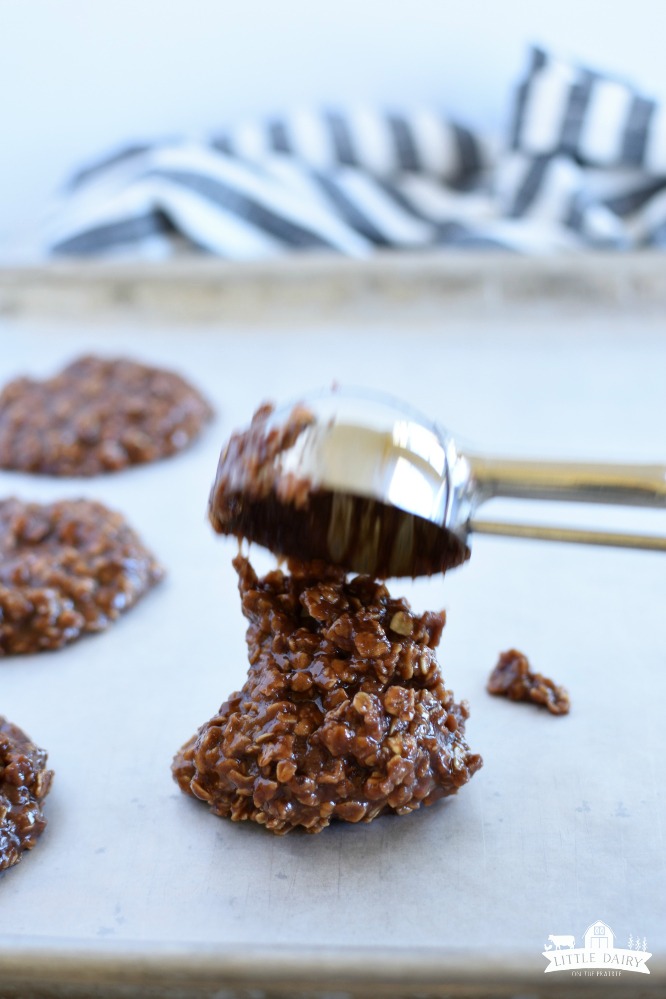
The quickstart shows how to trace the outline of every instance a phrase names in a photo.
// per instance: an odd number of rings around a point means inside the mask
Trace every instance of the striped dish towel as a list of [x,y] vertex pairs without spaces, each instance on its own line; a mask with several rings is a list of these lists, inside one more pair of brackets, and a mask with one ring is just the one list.
[[498,144],[424,107],[396,114],[362,107],[332,111],[306,110],[203,137],[132,145],[80,171],[70,181],[46,228],[46,251],[56,254],[160,257],[195,249],[237,260],[265,259],[291,251],[326,250],[362,258],[378,248],[500,248],[529,253],[586,247],[662,246],[666,244],[666,115],[663,108],[622,81],[555,58],[540,49],[532,49],[526,74],[514,96],[509,134]]

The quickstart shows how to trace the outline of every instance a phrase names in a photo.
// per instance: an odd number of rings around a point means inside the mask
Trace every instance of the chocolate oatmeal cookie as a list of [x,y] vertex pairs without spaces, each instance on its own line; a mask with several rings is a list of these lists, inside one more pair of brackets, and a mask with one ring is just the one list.
[[250,668],[246,683],[174,758],[173,774],[182,790],[206,802],[214,813],[237,821],[252,820],[281,835],[298,827],[317,834],[334,819],[368,822],[386,811],[403,815],[455,792],[482,766],[481,757],[471,752],[463,736],[468,709],[464,701],[458,705],[443,682],[435,654],[444,623],[444,613],[413,614],[406,600],[392,598],[384,585],[364,575],[348,581],[343,571],[322,563],[289,562],[290,574],[275,570],[259,580],[245,557],[235,558],[244,615],[250,620],[247,634]]
[[33,848],[46,824],[42,811],[42,802],[50,788],[54,773],[46,768],[47,753],[35,746],[19,728],[0,716],[0,871],[19,862],[24,851]]
[[181,451],[197,437],[213,412],[206,400],[178,374],[123,359],[105,359],[86,355],[68,365],[60,374],[43,381],[21,378],[8,383],[0,394],[0,468],[58,476],[91,476],[157,460]]
[[163,570],[120,514],[109,510],[100,503],[83,500],[70,500],[43,505],[12,499],[0,501],[0,655],[35,652],[59,648],[86,633],[103,630],[163,576]]

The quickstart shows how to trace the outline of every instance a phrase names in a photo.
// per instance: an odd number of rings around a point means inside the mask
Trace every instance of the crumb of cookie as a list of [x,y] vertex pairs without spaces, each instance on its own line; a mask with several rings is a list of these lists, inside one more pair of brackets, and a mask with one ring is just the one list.
[[458,704],[443,682],[435,653],[444,623],[444,613],[414,614],[404,599],[393,599],[384,585],[365,575],[347,581],[344,571],[319,562],[288,562],[289,573],[277,569],[258,579],[248,560],[239,555],[233,562],[238,573],[243,613],[249,621],[247,636],[250,664],[247,681],[175,756],[172,773],[183,791],[205,801],[214,813],[236,821],[251,820],[280,835],[297,828],[317,834],[335,819],[369,822],[382,813],[406,814],[458,791],[482,765],[481,757],[471,752],[463,736],[469,709],[465,701]]
[[81,500],[69,500],[48,504],[28,503],[12,498],[0,502],[0,655],[37,652],[59,648],[86,633],[103,630],[125,610],[131,607],[146,591],[163,577],[164,571],[121,515],[96,502]]
[[0,717],[0,871],[20,862],[24,851],[34,847],[46,824],[42,811],[42,802],[50,788],[54,773],[46,768],[47,753],[32,743],[22,730]]
[[528,701],[545,707],[555,715],[568,714],[570,707],[570,701],[568,693],[564,687],[556,685],[553,681],[538,673],[532,673],[527,657],[514,648],[501,654],[488,682],[487,689],[491,694],[505,696],[514,701]]
[[182,450],[196,438],[214,413],[202,395],[178,374],[125,359],[104,359],[93,356],[84,356],[70,364],[56,376],[42,381],[21,377],[7,384],[0,394],[0,468],[57,476],[92,476],[164,458]]

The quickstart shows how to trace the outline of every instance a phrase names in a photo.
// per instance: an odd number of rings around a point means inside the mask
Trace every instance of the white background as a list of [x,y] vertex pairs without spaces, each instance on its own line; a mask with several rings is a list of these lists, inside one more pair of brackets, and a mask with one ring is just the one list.
[[655,0],[562,0],[544,3],[539,0],[361,0],[161,0],[0,0],[0,238],[19,231],[39,217],[52,193],[74,167],[129,140],[219,128],[240,118],[306,103],[361,100],[398,106],[426,101],[468,124],[501,134],[512,86],[524,67],[528,45],[535,41],[568,56],[628,76],[652,94],[666,94],[666,63],[663,57],[663,1]]

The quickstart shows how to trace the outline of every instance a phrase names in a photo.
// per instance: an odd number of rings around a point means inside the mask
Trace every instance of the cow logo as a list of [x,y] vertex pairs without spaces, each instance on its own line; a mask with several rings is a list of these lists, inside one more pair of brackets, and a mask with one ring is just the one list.
[[601,920],[597,920],[584,931],[582,946],[576,948],[576,938],[569,934],[550,934],[542,952],[548,963],[544,973],[564,971],[580,976],[616,976],[626,971],[650,974],[647,963],[652,954],[647,951],[647,938],[629,934],[626,948],[615,946],[615,934],[608,925]]

